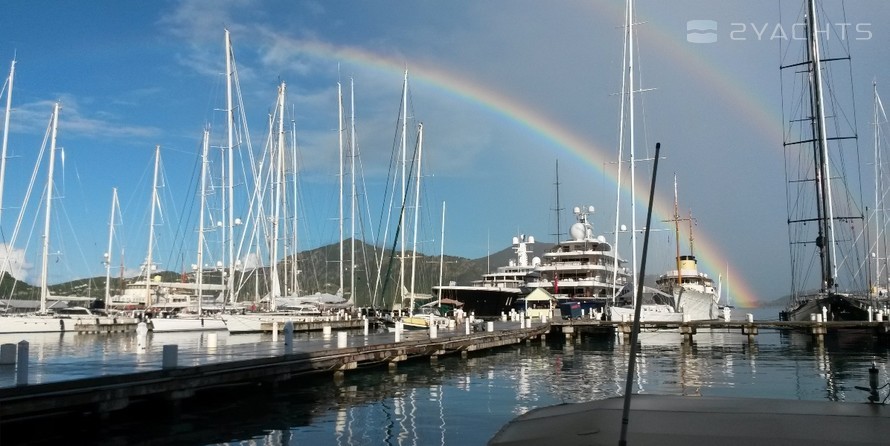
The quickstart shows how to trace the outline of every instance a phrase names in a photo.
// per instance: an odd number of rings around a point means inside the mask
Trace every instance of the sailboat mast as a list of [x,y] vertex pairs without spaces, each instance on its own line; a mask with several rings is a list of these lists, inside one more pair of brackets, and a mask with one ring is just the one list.
[[815,144],[814,148],[817,161],[815,172],[818,200],[819,236],[816,244],[820,250],[822,281],[821,287],[823,292],[829,292],[836,287],[835,280],[837,274],[835,260],[835,248],[834,217],[833,206],[831,197],[830,170],[828,159],[828,147],[822,86],[822,74],[816,14],[815,0],[809,0],[807,17],[808,43],[807,48],[810,65],[811,106],[814,112],[812,123]]
[[[407,150],[407,102],[408,72],[406,68],[404,75],[402,107],[401,151],[402,161],[401,190],[402,192],[400,218],[399,222],[405,222],[405,206],[407,190],[406,178],[407,172],[407,158],[406,154]],[[400,238],[400,264],[399,287],[396,295],[401,296],[404,285],[405,267],[404,263],[405,257],[405,238],[402,234]],[[400,305],[403,299],[399,299]]]
[[[227,132],[227,170],[225,189],[227,190],[223,193],[224,207],[228,209],[227,216],[228,222],[224,221],[224,230],[227,230],[228,270],[227,291],[226,302],[234,303],[234,213],[233,201],[234,193],[234,118],[233,91],[233,81],[232,77],[233,71],[233,53],[229,30],[225,29],[226,64],[226,91],[227,101],[226,110]],[[225,276],[226,257],[224,253],[222,275]],[[224,220],[227,218],[224,212]]]
[[417,251],[417,242],[420,189],[422,159],[423,137],[423,123],[418,123],[418,134],[417,139],[418,143],[417,166],[417,171],[415,177],[415,196],[414,211],[412,256],[410,290],[410,311],[414,311],[415,289],[416,263]]
[[110,303],[111,293],[110,289],[111,267],[111,257],[114,227],[115,211],[118,204],[118,198],[117,189],[116,186],[113,190],[113,194],[110,219],[109,218],[108,247],[104,257],[104,261],[106,269],[105,298],[105,303]]
[[[617,186],[616,190],[614,236],[614,245],[617,250],[621,226],[620,210],[621,206],[622,166],[624,156],[625,126],[625,107],[627,84],[627,60],[628,56],[627,51],[628,47],[627,45],[628,35],[626,29],[624,35],[622,74],[622,82],[620,98],[619,115],[618,156],[617,163],[616,180]],[[614,305],[619,290],[615,285],[617,282],[619,259],[617,253],[613,256],[612,277],[612,292],[611,301]],[[629,14],[630,0],[626,3],[625,18],[625,25],[630,22]]]
[[877,290],[881,285],[880,279],[881,275],[880,263],[881,255],[880,253],[881,235],[883,223],[881,217],[884,211],[881,198],[882,184],[882,163],[881,154],[879,148],[879,98],[877,90],[876,81],[873,81],[873,106],[874,132],[873,136],[874,140],[874,182],[875,204],[874,208],[875,222],[875,249],[873,254],[875,265],[875,288],[872,294],[877,295]]
[[282,82],[279,89],[278,106],[278,138],[275,153],[272,157],[271,167],[274,174],[274,198],[272,224],[272,236],[270,254],[271,285],[270,290],[270,305],[273,312],[277,309],[276,299],[280,296],[280,287],[278,271],[278,254],[280,219],[282,196],[285,146],[284,113],[286,90],[286,84]]
[[298,190],[297,177],[298,173],[297,158],[296,128],[294,120],[291,121],[292,127],[291,131],[292,139],[291,157],[292,179],[293,210],[292,221],[292,230],[293,246],[291,254],[291,267],[290,271],[291,277],[291,288],[294,296],[299,296],[299,288],[298,275],[299,271],[298,254],[298,206],[299,202],[298,197]]
[[345,130],[343,127],[343,91],[339,81],[337,83],[337,117],[338,115],[337,125],[338,151],[340,163],[340,173],[338,176],[340,187],[340,192],[338,196],[337,213],[337,219],[340,237],[338,237],[340,249],[337,250],[339,258],[337,265],[338,272],[337,276],[340,280],[339,290],[343,291],[343,269],[345,265],[343,261],[343,133]]
[[444,248],[445,226],[445,218],[446,204],[443,200],[442,207],[442,219],[441,224],[440,247],[439,277],[438,284],[439,286],[438,291],[437,302],[437,306],[441,307],[441,298],[442,290],[441,288],[443,279],[444,269]]
[[207,170],[209,146],[209,130],[205,128],[203,135],[202,154],[201,159],[202,161],[200,185],[200,203],[199,224],[197,254],[196,284],[197,306],[199,315],[203,313],[203,267],[204,263],[203,256],[205,221]]
[[58,117],[60,106],[58,102],[56,102],[53,109],[50,154],[50,159],[48,173],[45,213],[42,253],[41,290],[40,312],[45,313],[47,309],[47,301],[49,297],[48,282],[49,233],[51,218],[51,206],[53,194],[53,184],[54,168],[58,123]]
[[153,185],[151,195],[151,205],[148,247],[145,268],[146,295],[145,306],[146,311],[152,306],[151,289],[152,253],[153,253],[154,233],[156,209],[158,200],[157,189],[159,168],[160,146],[156,145],[155,161],[153,179]]
[[674,178],[674,212],[675,234],[676,255],[677,275],[677,285],[682,284],[682,274],[679,241],[679,222],[680,220],[678,206],[678,198],[677,177],[675,173]]
[[[627,60],[628,64],[628,109],[629,153],[629,157],[631,196],[631,237],[632,253],[633,289],[636,289],[638,281],[644,279],[638,276],[637,263],[636,208],[635,158],[634,103],[634,92],[635,88],[634,81],[634,34],[633,29],[634,25],[633,0],[628,0],[628,9],[627,22],[628,32],[628,56]],[[635,294],[633,301],[635,304],[636,298]]]
[[356,193],[355,172],[356,142],[355,119],[354,80],[350,77],[350,111],[351,115],[350,124],[350,149],[349,153],[350,161],[350,227],[350,237],[351,243],[349,268],[350,274],[350,284],[349,288],[350,298],[354,298],[355,294],[355,275],[356,231]]
[[2,215],[2,208],[3,190],[5,182],[5,176],[8,142],[8,136],[10,123],[11,105],[16,60],[14,58],[11,64],[10,73],[8,79],[5,114],[4,121],[4,129],[2,143],[2,151],[0,151],[0,215]]

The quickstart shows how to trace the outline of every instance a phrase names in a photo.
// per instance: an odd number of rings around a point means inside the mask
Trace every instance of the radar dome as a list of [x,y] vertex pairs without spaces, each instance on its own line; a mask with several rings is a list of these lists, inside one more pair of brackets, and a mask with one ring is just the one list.
[[578,222],[572,225],[570,229],[570,234],[573,240],[579,241],[584,239],[586,234],[586,229],[583,223]]
[[623,224],[620,227],[620,231],[625,232],[623,231],[627,231],[627,226]]
[[540,258],[536,256],[537,257],[533,257],[532,262],[532,266],[536,267],[541,265],[541,260]]
[[512,239],[512,243],[515,245],[519,243],[519,238],[517,237],[513,237]]
[[573,213],[576,214],[576,215],[581,213],[580,207],[577,207],[577,206],[573,208]]
[[605,237],[603,235],[599,235],[597,238],[597,240],[601,243],[605,243],[606,241]]
[[533,236],[529,236],[528,239],[528,243],[532,244],[535,243],[535,240]]

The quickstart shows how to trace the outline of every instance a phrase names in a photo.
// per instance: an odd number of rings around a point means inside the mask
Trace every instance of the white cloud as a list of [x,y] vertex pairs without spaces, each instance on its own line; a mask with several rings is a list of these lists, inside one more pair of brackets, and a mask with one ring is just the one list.
[[21,249],[13,248],[5,244],[0,244],[0,269],[4,269],[15,278],[22,281],[27,281],[30,276],[33,265],[25,259],[25,251]]

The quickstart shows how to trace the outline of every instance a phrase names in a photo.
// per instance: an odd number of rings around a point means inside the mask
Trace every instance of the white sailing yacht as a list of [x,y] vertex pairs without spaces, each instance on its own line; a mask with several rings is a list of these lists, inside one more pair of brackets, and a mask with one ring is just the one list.
[[[58,102],[54,104],[50,124],[50,141],[48,169],[44,207],[44,219],[42,245],[40,284],[40,310],[35,314],[16,314],[0,316],[0,333],[60,332],[73,331],[81,320],[87,320],[91,323],[95,323],[98,318],[102,322],[109,322],[104,319],[109,319],[93,313],[89,309],[81,307],[71,307],[57,310],[51,314],[48,310],[48,303],[50,296],[48,281],[50,230],[53,194],[56,147],[60,106]],[[41,150],[35,170],[35,174],[45,151],[45,145]],[[4,273],[8,266],[8,260],[4,265]],[[14,240],[18,231],[15,231]]]

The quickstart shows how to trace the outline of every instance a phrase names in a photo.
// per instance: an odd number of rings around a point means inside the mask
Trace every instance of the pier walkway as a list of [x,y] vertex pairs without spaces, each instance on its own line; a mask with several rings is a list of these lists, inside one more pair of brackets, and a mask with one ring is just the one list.
[[[540,337],[549,331],[549,324],[534,324],[529,328],[520,328],[520,322],[500,322],[492,324],[493,331],[474,331],[468,334],[463,324],[452,330],[440,330],[433,339],[427,331],[404,331],[396,338],[395,333],[335,332],[328,336],[322,335],[295,337],[273,334],[257,335],[240,341],[241,335],[228,337],[226,344],[217,343],[214,333],[201,333],[199,344],[180,347],[175,344],[140,346],[133,340],[136,336],[127,336],[128,342],[106,357],[92,355],[94,360],[82,361],[75,357],[52,359],[41,353],[29,355],[28,373],[23,379],[7,365],[0,368],[0,426],[74,414],[97,414],[101,416],[144,402],[173,402],[193,398],[213,389],[271,385],[307,374],[338,373],[366,366],[394,366],[401,361],[422,358],[430,359],[449,354],[459,354],[513,344]],[[176,338],[150,335],[153,340],[172,340]]]

